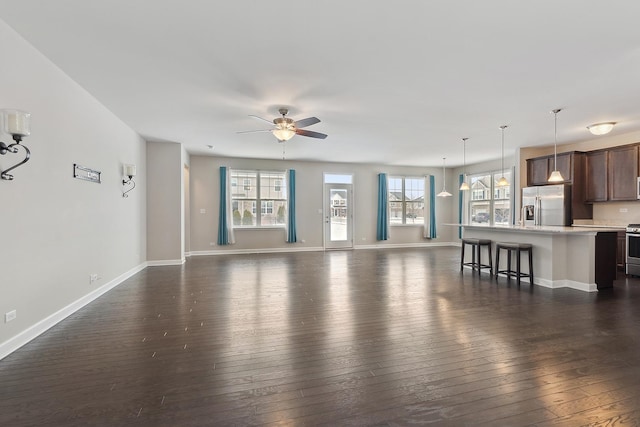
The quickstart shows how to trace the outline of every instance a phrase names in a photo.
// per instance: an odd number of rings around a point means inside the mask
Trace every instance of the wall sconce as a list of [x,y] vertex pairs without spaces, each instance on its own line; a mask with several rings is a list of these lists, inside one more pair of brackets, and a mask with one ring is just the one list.
[[132,187],[127,190],[123,192],[123,198],[127,198],[128,194],[127,193],[134,189],[136,184],[133,178],[136,174],[136,166],[132,164],[123,164],[123,174],[129,178],[127,179],[123,179],[122,183],[124,187],[125,186],[129,185]]
[[18,153],[18,148],[23,148],[26,154],[24,159],[16,164],[5,170],[0,175],[1,179],[6,180],[12,180],[15,178],[9,172],[27,162],[30,158],[30,150],[25,146],[21,144],[22,138],[30,135],[30,113],[16,110],[3,110],[2,115],[3,129],[5,133],[10,134],[15,142],[8,145],[4,142],[0,142],[0,155],[4,155],[8,153]]

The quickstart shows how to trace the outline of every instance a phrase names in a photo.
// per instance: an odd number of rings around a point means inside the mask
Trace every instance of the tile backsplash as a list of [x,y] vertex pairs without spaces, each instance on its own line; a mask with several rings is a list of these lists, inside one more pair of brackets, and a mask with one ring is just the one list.
[[593,203],[593,224],[612,225],[626,225],[632,223],[640,223],[640,199],[639,201],[619,202]]

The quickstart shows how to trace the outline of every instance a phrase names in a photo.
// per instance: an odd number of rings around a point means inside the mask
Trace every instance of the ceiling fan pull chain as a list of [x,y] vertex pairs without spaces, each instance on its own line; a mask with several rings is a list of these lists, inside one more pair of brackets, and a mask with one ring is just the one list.
[[283,160],[285,160],[285,149],[286,143],[284,142],[282,142],[283,148]]

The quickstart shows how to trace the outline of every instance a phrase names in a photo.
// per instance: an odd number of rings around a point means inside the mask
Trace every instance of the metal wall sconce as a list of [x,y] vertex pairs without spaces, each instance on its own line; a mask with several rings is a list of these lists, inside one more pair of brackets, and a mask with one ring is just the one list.
[[123,192],[123,198],[127,198],[128,194],[127,193],[134,189],[136,185],[135,181],[133,181],[133,178],[136,174],[136,166],[132,164],[123,164],[123,174],[129,178],[127,179],[123,179],[122,183],[124,187],[125,186],[132,186],[127,190]]
[[4,180],[12,180],[15,178],[9,172],[27,162],[30,158],[30,151],[26,146],[21,144],[22,138],[30,135],[30,113],[16,110],[2,110],[1,114],[3,125],[3,129],[5,133],[10,134],[15,142],[7,145],[6,143],[0,141],[0,155],[4,155],[8,153],[18,153],[20,147],[25,150],[25,158],[9,168],[1,172],[0,178]]

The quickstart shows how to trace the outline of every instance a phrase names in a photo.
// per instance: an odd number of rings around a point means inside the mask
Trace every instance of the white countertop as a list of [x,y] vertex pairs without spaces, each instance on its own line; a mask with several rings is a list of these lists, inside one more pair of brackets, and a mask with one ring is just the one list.
[[575,234],[583,234],[601,232],[614,232],[625,229],[623,228],[608,226],[533,226],[507,225],[490,225],[468,224],[444,224],[447,225],[458,226],[471,229],[483,230],[502,231],[530,233]]

